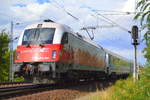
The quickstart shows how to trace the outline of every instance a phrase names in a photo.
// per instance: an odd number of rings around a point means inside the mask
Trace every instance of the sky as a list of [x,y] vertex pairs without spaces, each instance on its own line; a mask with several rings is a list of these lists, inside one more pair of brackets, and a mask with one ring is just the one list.
[[[109,21],[104,18],[107,18],[118,24],[122,27],[126,28],[127,30],[131,30],[132,25],[136,25],[140,26],[138,21],[133,20],[134,14],[130,14],[128,15],[122,12],[135,12],[135,0],[1,0],[0,3],[1,4],[0,9],[0,31],[4,29],[8,32],[10,33],[10,22],[13,21],[14,23],[14,37],[20,36],[21,33],[26,26],[32,24],[36,22],[41,22],[45,19],[50,19],[55,21],[56,22],[70,26],[74,31],[74,32],[78,32],[83,35],[89,38],[86,32],[87,31],[80,30],[81,28],[91,26],[112,26]],[[93,30],[94,36],[94,41],[98,44],[107,49],[130,60],[134,59],[133,45],[131,45],[131,35],[126,31],[121,28],[117,27],[104,27],[100,27],[95,30]],[[144,32],[141,32],[139,42],[140,40],[140,44],[138,47],[138,62],[144,65],[145,61],[145,60],[143,56],[142,51],[144,47],[144,43],[141,42]],[[78,19],[76,19],[67,14],[66,12],[68,12],[72,14],[72,15]],[[14,43],[14,44],[16,48],[17,41],[17,39]],[[89,30],[90,34],[92,34],[92,30]],[[20,23],[19,25],[15,25],[15,23]]]

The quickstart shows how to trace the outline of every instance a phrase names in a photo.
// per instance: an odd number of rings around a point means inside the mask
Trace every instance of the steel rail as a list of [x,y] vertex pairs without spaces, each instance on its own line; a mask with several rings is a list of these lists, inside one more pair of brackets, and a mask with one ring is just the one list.
[[0,88],[0,100],[11,98],[14,98],[15,97],[27,95],[41,92],[46,91],[58,89],[70,89],[75,88],[82,85],[86,85],[97,82],[112,82],[112,80],[102,79],[95,80],[91,79],[93,80],[89,80],[73,81],[65,81],[60,83],[60,81],[57,85],[57,83],[53,84],[36,84],[32,85],[20,86],[6,87]]
[[46,89],[46,87],[50,86],[47,84],[48,85],[44,84],[46,85],[42,84],[33,84],[35,85],[30,85],[18,86],[8,87],[4,87],[0,88],[0,100],[2,99],[11,98],[9,97],[14,97],[15,95],[19,95],[20,93],[20,95],[24,94],[29,93],[32,91],[37,91],[39,89]]
[[7,84],[5,85],[10,84],[21,84],[28,83],[32,83],[30,82],[24,81],[21,81],[17,82],[0,82],[0,85],[4,85]]
[[0,84],[0,88],[5,87],[20,86],[25,85],[31,85],[33,83],[31,82],[27,82],[23,81],[25,82],[21,81],[23,82],[1,82]]

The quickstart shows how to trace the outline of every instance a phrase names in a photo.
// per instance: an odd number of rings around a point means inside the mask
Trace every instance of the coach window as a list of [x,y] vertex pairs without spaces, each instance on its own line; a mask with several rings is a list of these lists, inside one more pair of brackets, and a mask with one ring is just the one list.
[[68,33],[66,31],[63,35],[61,43],[64,44],[68,43]]

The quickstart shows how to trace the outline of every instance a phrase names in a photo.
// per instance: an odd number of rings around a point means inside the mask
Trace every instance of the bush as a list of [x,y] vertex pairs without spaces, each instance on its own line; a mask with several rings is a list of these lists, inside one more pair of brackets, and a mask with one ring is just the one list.
[[127,78],[129,79],[124,80],[120,80],[116,82],[113,86],[105,90],[97,92],[95,96],[96,97],[92,96],[92,99],[89,100],[98,100],[94,98],[100,98],[98,99],[101,100],[150,100],[150,66],[147,67],[145,67],[143,71],[140,74],[140,80],[139,80],[135,82],[134,82],[132,77]]
[[143,72],[141,72],[140,76],[140,80],[139,80],[135,82],[133,82],[133,78],[131,78],[131,77],[126,80],[121,80],[117,81],[115,85],[111,88],[113,92],[114,93],[110,93],[110,100],[150,100],[150,66],[148,67],[146,67]]
[[24,80],[23,76],[19,77],[15,77],[14,80],[15,82],[19,81],[17,82],[23,81],[24,81]]
[[9,66],[9,57],[10,59],[9,54],[10,56],[8,45],[9,47],[9,38],[8,33],[5,32],[5,30],[2,30],[0,33],[0,82],[3,82],[8,81]]

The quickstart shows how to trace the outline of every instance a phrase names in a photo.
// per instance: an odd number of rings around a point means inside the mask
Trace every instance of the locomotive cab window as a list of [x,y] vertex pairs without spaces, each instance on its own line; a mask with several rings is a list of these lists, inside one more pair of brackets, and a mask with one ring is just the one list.
[[62,44],[64,44],[68,43],[68,34],[69,33],[65,32],[62,37],[61,45]]
[[55,32],[55,28],[32,28],[34,29],[29,29],[25,30],[22,42],[23,45],[32,44],[38,44],[36,43],[42,44],[40,43],[45,44],[52,44],[53,40],[53,37]]

